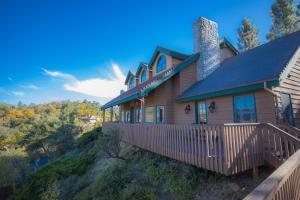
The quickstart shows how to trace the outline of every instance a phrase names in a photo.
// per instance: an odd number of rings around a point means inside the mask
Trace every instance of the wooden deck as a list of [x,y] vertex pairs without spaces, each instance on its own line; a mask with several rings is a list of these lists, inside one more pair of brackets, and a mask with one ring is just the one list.
[[213,125],[159,125],[137,124],[111,123],[103,123],[103,131],[107,131],[110,129],[116,129],[120,130],[122,141],[149,151],[209,170],[226,175],[233,175],[263,165],[267,163],[279,168],[268,178],[251,193],[244,200],[254,200],[258,199],[263,200],[271,199],[282,200],[300,200],[300,132],[295,129],[282,129],[270,124],[235,124]]
[[103,130],[106,131],[111,128],[115,129],[119,129],[122,135],[122,141],[149,151],[209,170],[217,172],[226,175],[233,175],[264,164],[265,161],[277,168],[280,165],[300,148],[300,140],[292,135],[270,124],[236,124],[214,125],[158,125],[136,124],[112,123],[103,123]]

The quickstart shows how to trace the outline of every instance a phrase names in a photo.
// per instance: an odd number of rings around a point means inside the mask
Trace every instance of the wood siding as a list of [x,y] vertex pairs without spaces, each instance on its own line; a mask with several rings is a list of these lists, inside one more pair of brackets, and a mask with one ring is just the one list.
[[281,108],[281,104],[280,93],[286,93],[291,95],[291,99],[293,111],[293,114],[296,127],[300,128],[300,56],[298,56],[295,63],[293,63],[293,65],[290,72],[289,71],[289,76],[282,81],[280,87],[275,88],[274,91],[277,93],[278,99],[279,108]]

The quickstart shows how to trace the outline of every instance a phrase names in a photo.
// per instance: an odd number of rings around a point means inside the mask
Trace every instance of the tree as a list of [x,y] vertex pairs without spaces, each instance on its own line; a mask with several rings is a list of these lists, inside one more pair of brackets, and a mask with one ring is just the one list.
[[297,6],[297,9],[296,13],[297,17],[297,28],[300,29],[300,0]]
[[288,34],[293,32],[297,30],[297,21],[296,12],[294,6],[294,0],[276,0],[274,4],[272,5],[270,14],[272,19],[272,25],[267,36],[267,40],[272,40],[277,38]]
[[237,41],[238,39],[238,46],[241,51],[245,51],[251,49],[260,45],[260,43],[258,37],[259,32],[252,22],[247,18],[244,18],[242,22],[242,26],[237,30],[238,34]]

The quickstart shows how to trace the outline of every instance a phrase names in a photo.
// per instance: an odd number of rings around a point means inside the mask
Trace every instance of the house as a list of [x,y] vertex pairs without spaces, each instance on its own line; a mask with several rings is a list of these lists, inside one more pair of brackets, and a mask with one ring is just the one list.
[[92,124],[94,124],[98,122],[99,120],[100,122],[100,117],[99,116],[89,115],[87,116],[85,116],[81,118],[81,119],[87,123]]
[[300,127],[300,30],[281,38],[277,39],[240,54],[226,38],[219,38],[217,23],[201,17],[193,24],[194,40],[194,52],[190,55],[175,51],[162,47],[157,47],[148,63],[140,63],[135,73],[129,71],[126,78],[127,91],[123,92],[118,96],[102,106],[103,110],[116,106],[120,106],[121,122],[130,123],[165,124],[211,124],[264,122],[275,124],[283,124]]

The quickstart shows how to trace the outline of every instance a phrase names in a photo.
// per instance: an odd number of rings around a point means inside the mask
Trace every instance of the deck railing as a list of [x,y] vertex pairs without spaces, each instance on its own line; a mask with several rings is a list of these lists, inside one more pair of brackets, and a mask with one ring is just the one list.
[[281,164],[300,147],[300,140],[293,136],[270,124],[236,124],[214,125],[160,125],[138,124],[110,123],[104,123],[103,126],[104,131],[111,128],[120,130],[122,141],[149,151],[181,161],[203,168],[223,174],[228,175],[235,174],[262,165],[266,161],[277,167]]
[[284,163],[256,188],[243,200],[300,200],[300,150],[299,150],[293,155]]

